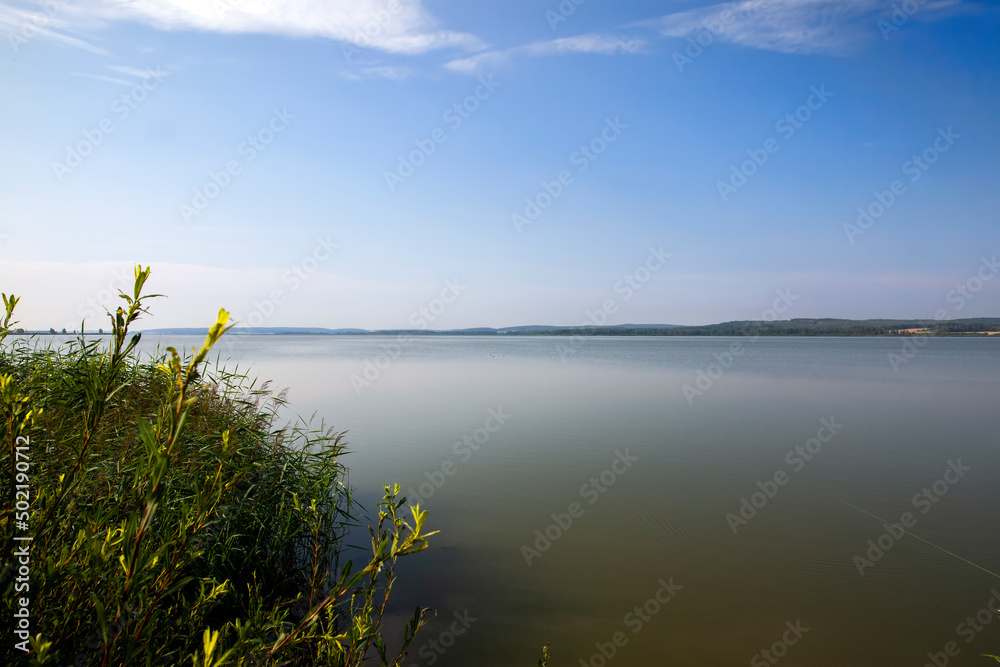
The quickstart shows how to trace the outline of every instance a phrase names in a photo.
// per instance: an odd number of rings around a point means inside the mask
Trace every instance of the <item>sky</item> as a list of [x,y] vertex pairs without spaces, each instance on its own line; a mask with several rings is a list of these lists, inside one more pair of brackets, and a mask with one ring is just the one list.
[[223,306],[243,325],[384,328],[648,323],[693,324],[778,317],[933,318],[1000,316],[998,212],[1000,208],[1000,5],[972,0],[742,0],[720,3],[623,0],[78,0],[17,1],[0,4],[0,290],[22,296],[17,319],[28,329],[104,327],[119,289],[130,289],[134,265],[152,266],[149,291],[167,296],[152,301],[143,327],[208,327]]

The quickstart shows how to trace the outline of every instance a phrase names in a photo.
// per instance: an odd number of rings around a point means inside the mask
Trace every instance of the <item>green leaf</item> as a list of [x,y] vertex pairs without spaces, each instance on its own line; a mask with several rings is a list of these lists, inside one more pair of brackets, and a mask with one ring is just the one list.
[[139,424],[141,436],[144,443],[151,454],[156,451],[156,433],[154,428],[149,421],[142,417],[139,418]]
[[98,620],[102,636],[105,644],[109,643],[108,629],[104,605],[93,591],[89,596],[93,604],[98,617]]

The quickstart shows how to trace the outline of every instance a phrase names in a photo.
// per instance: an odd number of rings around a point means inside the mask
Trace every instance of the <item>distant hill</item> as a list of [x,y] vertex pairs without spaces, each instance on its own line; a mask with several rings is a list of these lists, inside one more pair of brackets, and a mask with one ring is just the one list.
[[975,318],[945,321],[927,320],[894,320],[888,319],[854,320],[827,318],[814,319],[799,318],[785,321],[736,321],[700,326],[679,326],[662,328],[646,325],[636,325],[629,327],[594,327],[538,332],[544,335],[582,335],[605,336],[637,335],[646,336],[868,336],[931,335],[964,335],[1000,332],[1000,318]]
[[[1000,318],[972,318],[949,321],[885,319],[853,320],[829,318],[799,318],[782,321],[734,321],[715,324],[695,326],[660,324],[627,324],[602,327],[572,327],[545,325],[530,325],[499,328],[484,327],[449,330],[402,329],[396,330],[369,330],[354,328],[333,329],[313,327],[238,327],[231,330],[230,335],[414,335],[480,336],[501,335],[533,336],[542,335],[558,336],[575,335],[602,336],[888,336],[913,335],[977,335],[1000,332]],[[156,335],[206,335],[207,328],[162,328],[146,330],[142,333]]]
[[[496,335],[500,334],[527,335],[565,331],[569,328],[563,326],[541,325],[528,325],[502,328],[481,327],[447,330],[405,329],[373,330],[354,328],[333,329],[314,327],[236,327],[230,330],[230,334],[241,335],[454,335]],[[143,333],[154,335],[207,335],[207,328],[158,328],[143,330]],[[604,327],[611,330],[630,329],[637,327],[648,329],[659,329],[675,327],[679,325],[653,324],[640,325],[626,324]]]
[[[495,330],[499,333],[529,334],[559,331],[565,331],[568,327],[561,326],[539,325],[530,325],[526,326],[508,327]],[[613,330],[630,329],[638,327],[648,329],[674,328],[681,325],[661,324],[644,324],[640,325],[632,324],[623,324],[621,325],[612,325],[604,328]]]
[[[368,330],[352,328],[336,329],[313,327],[235,327],[226,335],[348,335],[373,333]],[[207,335],[208,328],[160,328],[143,330],[142,333],[160,335]]]

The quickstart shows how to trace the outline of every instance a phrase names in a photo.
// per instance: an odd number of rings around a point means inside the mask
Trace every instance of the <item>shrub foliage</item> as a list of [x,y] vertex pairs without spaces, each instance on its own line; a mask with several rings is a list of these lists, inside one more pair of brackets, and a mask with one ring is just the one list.
[[[14,617],[18,598],[29,602],[29,632],[7,631],[0,663],[30,665],[321,665],[400,664],[429,610],[418,608],[403,629],[399,652],[387,654],[382,628],[398,558],[426,549],[425,510],[404,507],[398,487],[388,488],[370,527],[371,551],[356,569],[346,558],[345,538],[356,511],[341,460],[345,445],[343,434],[305,424],[276,427],[282,398],[247,377],[207,363],[209,352],[226,330],[229,314],[222,310],[200,349],[184,354],[172,348],[145,360],[135,350],[141,335],[129,331],[153,296],[142,294],[150,269],[136,268],[134,290],[111,315],[111,339],[79,340],[59,348],[37,346],[25,338],[8,339],[18,298],[4,295],[6,316],[0,328],[0,435],[2,442],[0,528],[5,546],[0,568],[0,584],[6,620]],[[30,549],[27,589],[14,551]]]

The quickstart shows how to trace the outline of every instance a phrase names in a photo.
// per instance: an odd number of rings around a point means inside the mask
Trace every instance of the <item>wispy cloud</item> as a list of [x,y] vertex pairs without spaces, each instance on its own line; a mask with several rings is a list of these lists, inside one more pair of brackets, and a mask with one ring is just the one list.
[[407,79],[417,75],[417,71],[408,67],[371,64],[360,64],[356,69],[344,71],[342,75],[347,79],[354,81],[361,81],[376,78],[381,78],[395,81],[399,81]]
[[150,70],[146,69],[142,69],[126,66],[110,65],[106,68],[119,73],[141,79],[150,76]]
[[718,40],[752,48],[789,53],[840,52],[855,40],[855,31],[846,29],[846,24],[879,7],[879,0],[738,0],[664,16],[648,24],[667,37],[683,37],[710,28]]
[[597,34],[587,34],[579,36],[563,38],[550,41],[533,43],[522,47],[523,51],[529,55],[545,55],[569,53],[589,53],[607,55],[613,55],[619,53],[635,53],[641,50],[645,44],[644,40],[636,38]]
[[603,34],[588,34],[584,35],[532,43],[504,50],[483,52],[470,57],[452,60],[445,65],[449,70],[466,73],[474,73],[485,67],[505,62],[517,57],[535,57],[565,54],[589,54],[612,55],[624,53],[636,53],[642,51],[645,46],[645,40],[637,38]]
[[399,0],[389,3],[382,0],[283,0],[279,3],[269,0],[96,0],[78,0],[66,14],[91,23],[136,22],[167,30],[197,30],[229,34],[246,33],[271,34],[302,38],[325,38],[347,43],[357,44],[391,53],[416,54],[442,48],[479,49],[484,47],[474,35],[438,29],[432,16],[423,6],[422,0]]
[[103,75],[99,75],[83,73],[72,73],[69,75],[73,76],[89,78],[113,83],[126,86],[131,86],[135,85],[134,82],[130,82],[125,80],[120,79]]
[[375,76],[392,80],[402,80],[414,76],[415,72],[412,68],[393,66],[372,66],[361,69],[364,73],[371,76]]
[[40,38],[65,46],[86,50],[99,55],[106,56],[110,55],[106,50],[78,36],[79,32],[72,24],[70,17],[73,13],[67,10],[65,3],[53,3],[44,6],[44,11],[39,7],[39,3],[22,3],[0,4],[0,32],[4,33],[7,41],[17,51],[32,40]]
[[[892,4],[884,0],[736,0],[671,14],[635,25],[656,29],[664,37],[683,38],[708,29],[717,40],[750,48],[787,53],[816,53],[839,54],[849,51],[863,40],[876,34],[875,22],[880,14],[890,15]],[[939,0],[922,5],[920,11],[924,18],[932,18],[961,4],[961,0]]]
[[[135,86],[138,82],[147,78],[154,74],[153,70],[149,69],[141,69],[127,66],[109,65],[106,68],[132,79],[128,80],[118,77],[100,74],[84,73],[72,73],[71,76],[85,77],[109,82],[126,86]],[[157,67],[156,75],[165,75],[169,73]]]

